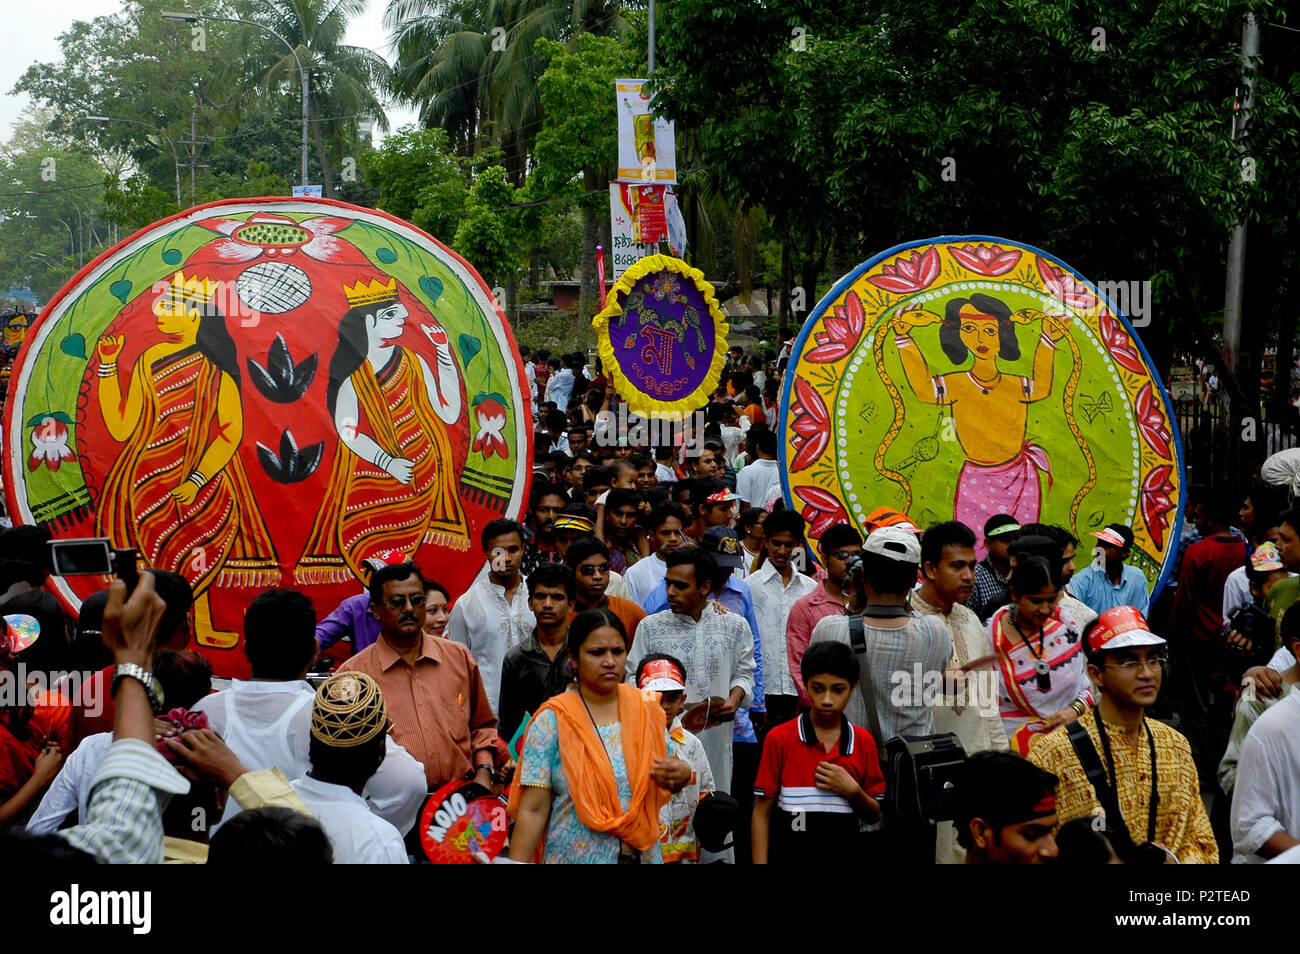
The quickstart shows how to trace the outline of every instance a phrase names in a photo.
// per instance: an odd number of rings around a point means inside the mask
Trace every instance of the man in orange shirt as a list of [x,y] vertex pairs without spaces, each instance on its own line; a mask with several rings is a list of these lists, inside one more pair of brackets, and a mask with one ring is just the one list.
[[565,562],[574,572],[576,579],[576,597],[573,610],[569,615],[570,623],[577,613],[588,609],[607,608],[622,620],[627,635],[629,648],[632,644],[638,623],[647,615],[637,604],[625,599],[604,595],[610,576],[609,548],[602,540],[592,537],[578,539],[569,545],[565,553]]
[[393,725],[392,737],[424,766],[430,792],[451,781],[468,777],[490,789],[495,781],[494,761],[497,749],[496,717],[492,712],[478,667],[470,651],[458,643],[423,633],[426,612],[424,580],[415,563],[408,562],[377,569],[370,580],[371,610],[381,624],[379,640],[344,663],[340,670],[358,670],[372,677],[381,687]]

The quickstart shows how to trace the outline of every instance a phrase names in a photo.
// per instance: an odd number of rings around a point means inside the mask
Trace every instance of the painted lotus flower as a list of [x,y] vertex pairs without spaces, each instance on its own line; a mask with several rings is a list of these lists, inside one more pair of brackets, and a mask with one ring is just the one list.
[[198,224],[227,236],[227,240],[217,243],[216,254],[226,261],[249,262],[263,256],[281,258],[300,252],[312,258],[322,261],[330,261],[333,253],[341,243],[332,234],[352,224],[352,220],[340,217],[318,216],[297,222],[287,216],[270,213],[255,213],[247,221],[218,218],[204,220]]
[[840,502],[831,494],[819,488],[810,486],[794,487],[794,493],[806,504],[801,511],[801,515],[809,524],[808,534],[814,538],[819,538],[827,529],[836,524],[849,522],[848,516]]
[[1148,444],[1162,457],[1169,458],[1171,437],[1164,414],[1159,401],[1154,395],[1152,383],[1148,382],[1139,393],[1136,400],[1137,424]]
[[475,418],[479,427],[473,441],[472,450],[481,453],[486,459],[496,454],[503,459],[509,458],[509,448],[502,434],[507,418],[507,411],[502,402],[495,397],[481,395],[475,402]]
[[36,470],[43,462],[51,471],[58,471],[63,461],[73,459],[75,455],[68,446],[69,431],[67,425],[67,416],[61,413],[56,414],[46,414],[34,419],[31,423],[34,428],[32,433],[33,451],[28,462],[29,470]]
[[968,269],[987,276],[997,276],[1009,272],[1020,260],[1022,253],[1019,249],[1004,249],[997,245],[975,244],[971,243],[961,247],[951,246],[949,251],[953,258]]
[[791,472],[796,472],[807,468],[824,452],[830,440],[830,423],[825,405],[821,397],[812,385],[800,376],[795,378],[796,401],[791,408],[791,441],[796,450],[796,454],[790,465]]
[[850,291],[846,297],[844,304],[834,306],[833,314],[824,318],[823,324],[826,330],[815,335],[817,346],[803,356],[806,360],[816,363],[831,363],[848,355],[857,344],[865,328],[865,315],[862,302],[856,291]]
[[924,252],[915,250],[908,256],[900,256],[894,263],[884,265],[881,274],[867,279],[872,284],[889,291],[910,293],[920,291],[926,288],[939,277],[941,264],[937,246],[932,246]]
[[1040,257],[1037,261],[1037,268],[1050,293],[1064,304],[1073,308],[1090,309],[1097,304],[1096,298],[1086,285],[1076,281],[1073,275]]
[[1171,480],[1172,464],[1155,467],[1141,484],[1141,509],[1144,521],[1156,547],[1162,547],[1164,534],[1169,525],[1167,515],[1177,507],[1170,497],[1176,491]]
[[1132,372],[1145,375],[1147,371],[1130,337],[1125,330],[1122,321],[1104,311],[1099,317],[1099,329],[1105,346],[1117,363]]

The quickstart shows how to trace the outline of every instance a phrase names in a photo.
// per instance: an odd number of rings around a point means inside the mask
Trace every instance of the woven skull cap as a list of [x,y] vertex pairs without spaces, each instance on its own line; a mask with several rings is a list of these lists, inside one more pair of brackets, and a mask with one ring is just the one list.
[[334,674],[319,686],[312,708],[311,735],[329,746],[337,748],[349,748],[365,744],[376,736],[386,732],[389,725],[385,700],[379,687],[373,678],[361,672],[347,671]]

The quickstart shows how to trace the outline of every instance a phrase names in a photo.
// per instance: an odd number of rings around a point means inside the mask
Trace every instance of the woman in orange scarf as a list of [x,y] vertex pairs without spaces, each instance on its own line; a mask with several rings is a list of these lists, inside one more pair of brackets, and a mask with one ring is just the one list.
[[670,756],[664,713],[655,697],[645,695],[625,683],[626,635],[620,619],[606,609],[581,612],[570,625],[566,647],[577,674],[577,685],[543,703],[529,726],[508,808],[516,824],[510,847],[511,860],[545,863],[661,863],[659,809],[669,796],[690,782],[690,764]]

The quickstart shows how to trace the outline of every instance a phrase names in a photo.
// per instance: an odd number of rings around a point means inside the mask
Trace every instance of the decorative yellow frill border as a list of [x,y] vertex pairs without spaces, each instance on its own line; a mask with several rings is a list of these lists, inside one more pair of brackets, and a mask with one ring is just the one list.
[[[609,292],[606,307],[593,318],[592,326],[597,334],[597,349],[605,372],[609,374],[617,392],[627,403],[631,412],[647,417],[681,418],[707,403],[712,392],[717,387],[726,358],[728,325],[715,297],[713,286],[705,280],[702,271],[675,257],[655,254],[642,258],[628,268]],[[628,378],[616,360],[610,333],[611,321],[623,314],[622,301],[640,279],[661,271],[674,272],[691,281],[704,298],[714,325],[715,343],[710,366],[701,384],[687,396],[674,402],[661,401],[642,392]]]

